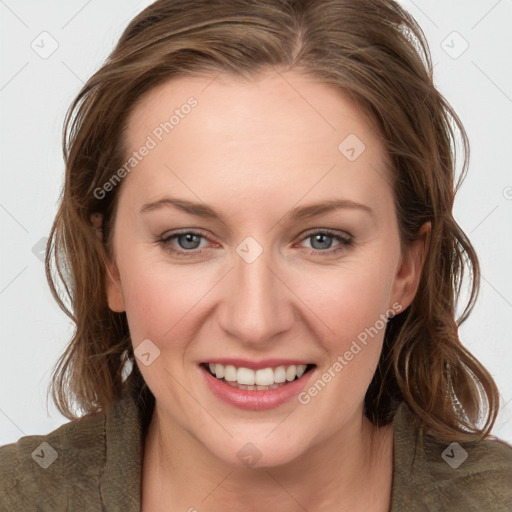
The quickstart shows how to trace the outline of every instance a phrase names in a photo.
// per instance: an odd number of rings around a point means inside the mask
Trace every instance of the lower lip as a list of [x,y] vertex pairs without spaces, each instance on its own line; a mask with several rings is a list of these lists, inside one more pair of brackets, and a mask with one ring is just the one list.
[[216,378],[204,367],[200,366],[200,370],[204,375],[207,385],[213,394],[224,401],[232,405],[242,409],[253,410],[264,410],[273,408],[283,404],[296,397],[304,388],[311,378],[315,368],[308,371],[300,378],[290,382],[283,386],[272,390],[245,390],[235,388]]

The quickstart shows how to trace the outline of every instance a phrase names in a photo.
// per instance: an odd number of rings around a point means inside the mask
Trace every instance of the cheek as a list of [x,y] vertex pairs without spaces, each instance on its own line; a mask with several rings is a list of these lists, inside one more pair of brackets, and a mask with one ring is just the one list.
[[207,293],[211,286],[204,272],[198,273],[197,266],[195,271],[192,266],[173,266],[161,261],[154,261],[148,262],[148,258],[138,257],[133,253],[130,258],[120,262],[119,267],[123,289],[127,317],[133,342],[136,346],[141,340],[148,338],[158,345],[163,344],[165,339],[171,338],[175,339],[180,338],[179,333],[189,321],[189,317],[194,315],[194,307]]
[[301,292],[309,309],[315,313],[309,325],[318,326],[314,336],[322,346],[326,355],[322,362],[317,379],[299,395],[299,402],[315,411],[311,415],[314,428],[325,428],[322,417],[329,416],[334,423],[344,421],[348,411],[352,410],[362,402],[372,379],[380,357],[383,340],[387,324],[385,315],[392,313],[389,302],[392,280],[389,265],[368,262],[356,271],[355,266],[341,270],[330,277],[322,279],[317,275],[315,280],[316,286],[312,286],[311,277],[303,278]]
[[392,259],[380,258],[378,262],[371,258],[360,259],[356,262],[348,262],[337,270],[332,269],[324,273],[303,273],[294,277],[294,290],[301,300],[314,315],[308,317],[317,319],[313,322],[319,326],[318,336],[330,340],[330,344],[341,349],[353,339],[368,328],[375,326],[382,328],[381,315],[389,313],[393,279],[393,268]]

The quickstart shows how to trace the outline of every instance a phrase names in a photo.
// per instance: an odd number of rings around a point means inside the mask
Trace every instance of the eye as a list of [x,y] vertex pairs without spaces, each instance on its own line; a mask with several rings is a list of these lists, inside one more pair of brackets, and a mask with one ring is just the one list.
[[[205,236],[199,232],[189,230],[174,233],[157,239],[157,242],[168,252],[181,256],[195,256],[202,253],[205,247],[198,248],[201,243],[201,239],[206,240]],[[173,241],[177,242],[178,247],[172,243]]]
[[[206,236],[200,232],[192,230],[185,230],[163,235],[155,240],[168,252],[177,256],[197,256],[203,253],[203,250],[209,248],[206,246],[201,246],[201,242],[208,240]],[[339,232],[328,229],[316,229],[318,230],[308,232],[302,237],[301,241],[311,240],[311,254],[318,255],[324,254],[330,255],[353,245],[353,237],[347,233]],[[333,249],[333,240],[337,242]],[[218,246],[218,244],[213,245]]]
[[[311,240],[311,248],[313,254],[319,254],[324,253],[331,254],[340,251],[353,244],[353,237],[348,234],[335,231],[328,229],[323,229],[307,233],[306,236],[303,236],[302,241]],[[337,241],[338,245],[332,248],[333,240]]]

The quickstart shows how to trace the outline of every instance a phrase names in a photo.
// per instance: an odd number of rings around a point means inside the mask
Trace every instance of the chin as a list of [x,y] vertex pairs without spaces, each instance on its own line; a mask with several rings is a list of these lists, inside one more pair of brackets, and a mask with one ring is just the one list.
[[255,469],[273,468],[293,463],[304,454],[304,444],[297,445],[291,444],[287,438],[280,439],[278,436],[271,440],[267,437],[270,430],[265,429],[260,435],[236,436],[225,443],[212,443],[211,437],[205,445],[212,455],[231,468],[242,469],[240,468]]

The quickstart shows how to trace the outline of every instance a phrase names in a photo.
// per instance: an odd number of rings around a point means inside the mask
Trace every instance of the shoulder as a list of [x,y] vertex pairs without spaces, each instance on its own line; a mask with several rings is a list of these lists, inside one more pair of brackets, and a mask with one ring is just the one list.
[[394,420],[395,432],[395,449],[396,507],[393,512],[411,509],[400,507],[411,500],[416,500],[423,508],[417,509],[431,512],[481,510],[488,512],[512,512],[512,446],[494,437],[475,443],[442,443],[433,436],[415,428],[413,424],[413,412],[403,404],[396,413],[402,415]]
[[[20,438],[17,442],[0,446],[0,510],[67,510],[72,501],[70,496],[72,492],[76,493],[78,487],[82,496],[94,496],[98,491],[97,486],[103,461],[105,456],[104,442],[105,436],[105,416],[102,414],[93,416],[86,416],[62,425],[47,435],[31,435]],[[81,507],[80,503],[73,501],[74,506]]]
[[446,445],[430,439],[425,444],[425,462],[430,465],[431,486],[439,492],[439,502],[452,506],[456,503],[460,510],[485,510],[489,512],[512,512],[512,447],[502,441],[487,439],[474,444],[452,442]]
[[87,415],[63,425],[46,435],[31,435],[20,438],[17,442],[0,447],[0,511],[53,512],[64,510],[122,510],[126,512],[140,511],[140,479],[143,443],[143,423],[151,417],[151,392],[139,389],[138,380],[126,384],[107,413]]

